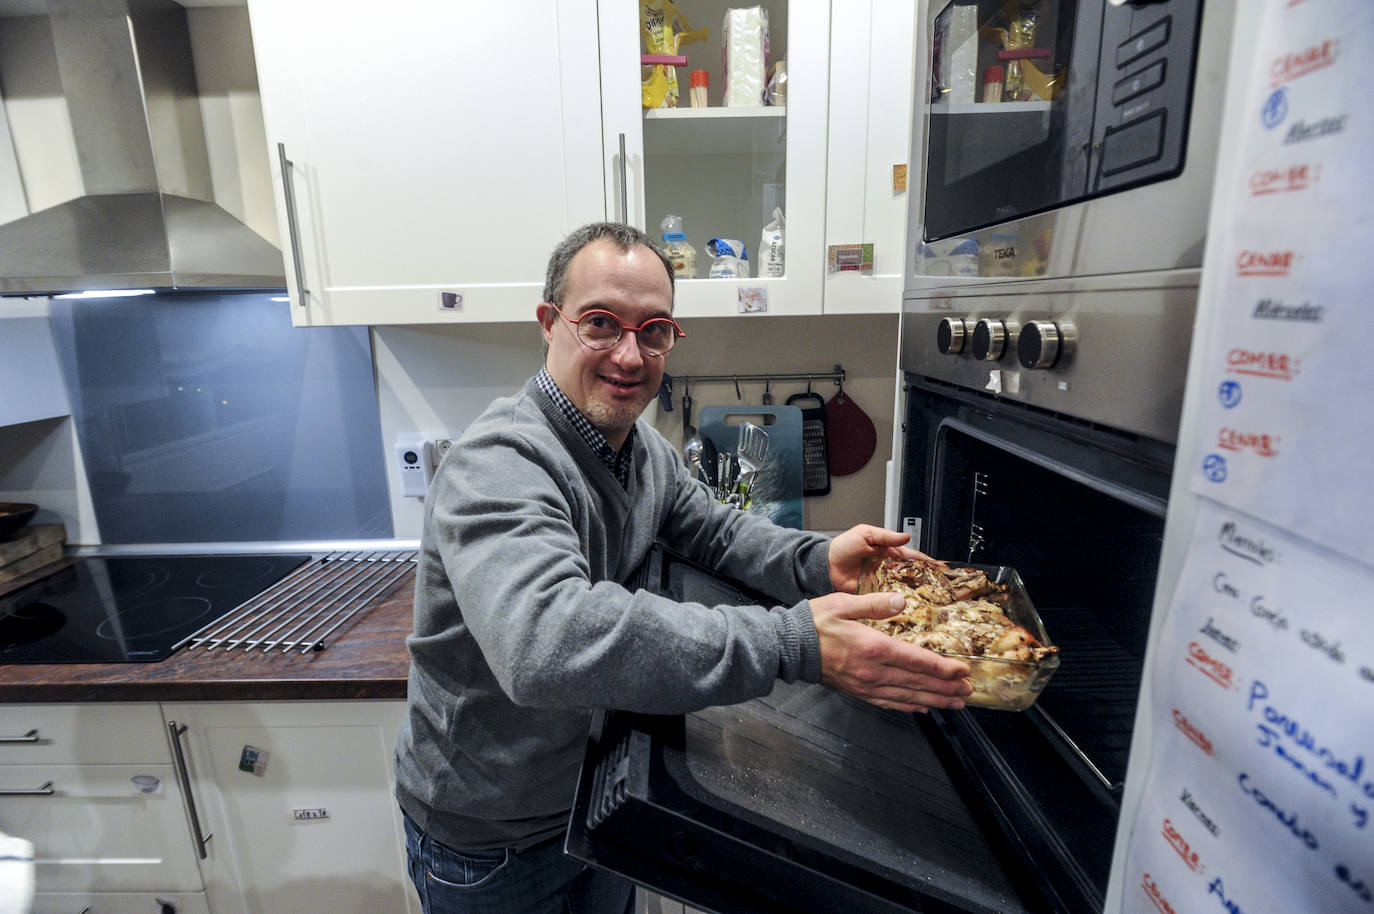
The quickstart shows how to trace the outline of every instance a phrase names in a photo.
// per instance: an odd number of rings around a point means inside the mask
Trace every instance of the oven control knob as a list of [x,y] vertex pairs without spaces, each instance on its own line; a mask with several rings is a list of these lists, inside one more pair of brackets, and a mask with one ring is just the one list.
[[1047,369],[1053,367],[1067,348],[1071,341],[1071,334],[1052,321],[1038,320],[1029,322],[1022,328],[1017,341],[1017,357],[1020,364],[1027,369]]
[[937,330],[937,346],[940,353],[952,355],[962,352],[965,347],[968,335],[966,321],[961,318],[946,318],[941,321]]
[[972,333],[972,353],[976,359],[988,361],[995,361],[1001,358],[1005,352],[1007,340],[1007,328],[1001,319],[982,319],[977,322]]

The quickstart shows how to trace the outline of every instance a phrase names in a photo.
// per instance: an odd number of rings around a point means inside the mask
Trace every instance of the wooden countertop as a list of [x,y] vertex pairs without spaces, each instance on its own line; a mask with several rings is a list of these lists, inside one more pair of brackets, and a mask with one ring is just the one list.
[[[0,664],[0,702],[182,701],[205,700],[235,701],[357,699],[404,699],[410,659],[404,641],[412,629],[414,573],[412,569],[332,637],[325,649],[308,654],[274,652],[269,654],[184,648],[163,661],[144,663],[69,664]],[[54,571],[55,565],[0,586],[0,594]]]

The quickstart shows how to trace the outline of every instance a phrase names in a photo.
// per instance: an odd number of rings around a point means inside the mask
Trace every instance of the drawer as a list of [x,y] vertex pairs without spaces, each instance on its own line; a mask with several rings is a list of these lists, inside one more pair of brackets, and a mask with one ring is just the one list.
[[0,704],[0,764],[171,763],[171,754],[159,706],[154,703],[98,703],[94,704]]
[[0,766],[0,790],[11,791],[0,803],[0,831],[33,842],[36,891],[44,892],[199,891],[203,888],[183,800],[172,765],[70,765]]

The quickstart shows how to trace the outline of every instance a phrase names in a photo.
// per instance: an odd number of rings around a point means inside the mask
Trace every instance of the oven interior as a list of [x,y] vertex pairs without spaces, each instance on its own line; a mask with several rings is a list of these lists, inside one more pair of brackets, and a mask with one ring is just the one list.
[[967,800],[993,820],[1012,851],[1031,862],[1044,892],[1066,910],[1099,910],[1105,893],[1141,677],[1162,537],[1172,454],[1169,446],[925,380],[908,378],[904,513],[922,518],[922,551],[940,558],[1017,568],[1053,642],[1060,648],[1061,665],[1032,709],[1020,714],[980,709],[931,715],[952,771],[964,772]]

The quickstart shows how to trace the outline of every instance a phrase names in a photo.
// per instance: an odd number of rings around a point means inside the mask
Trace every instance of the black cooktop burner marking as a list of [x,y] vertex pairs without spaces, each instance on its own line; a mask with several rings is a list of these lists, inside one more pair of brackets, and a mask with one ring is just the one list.
[[221,568],[214,568],[204,571],[195,579],[198,586],[209,589],[213,589],[250,584],[266,578],[274,573],[274,568],[271,562],[264,560],[249,564],[245,564],[233,570]]
[[102,638],[114,640],[130,640],[144,638],[183,628],[197,622],[209,613],[213,605],[211,601],[202,597],[179,596],[156,600],[121,610],[116,618],[104,620],[96,629],[96,634]]
[[36,601],[16,608],[0,618],[0,653],[12,646],[17,647],[39,640],[60,630],[66,623],[66,616],[59,609],[46,603]]

